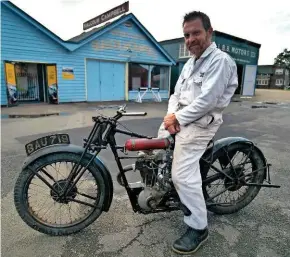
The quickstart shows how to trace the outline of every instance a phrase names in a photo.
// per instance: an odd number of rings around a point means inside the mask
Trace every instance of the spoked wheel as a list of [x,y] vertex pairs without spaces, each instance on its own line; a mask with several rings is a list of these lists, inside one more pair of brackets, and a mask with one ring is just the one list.
[[213,158],[212,165],[216,168],[225,172],[228,176],[223,175],[219,173],[211,167],[203,175],[205,181],[211,181],[203,183],[203,191],[208,210],[218,214],[228,214],[235,213],[249,204],[258,194],[261,186],[248,186],[244,183],[254,183],[261,184],[263,183],[266,170],[265,164],[259,152],[251,145],[239,144],[234,144],[229,147],[227,152],[223,151],[218,151]]
[[[75,186],[70,183],[71,189],[66,197],[60,197],[59,194],[68,183],[67,179],[72,169],[73,165],[78,163],[80,156],[72,153],[55,153],[43,157],[34,162],[30,167],[49,183],[50,187],[45,183],[29,169],[23,170],[20,174],[16,183],[14,193],[14,198],[16,209],[23,220],[32,228],[43,233],[51,235],[67,235],[78,232],[88,226],[100,216],[104,200],[104,181],[102,177],[95,166],[91,164]],[[84,170],[89,161],[85,159],[81,162],[80,167]]]

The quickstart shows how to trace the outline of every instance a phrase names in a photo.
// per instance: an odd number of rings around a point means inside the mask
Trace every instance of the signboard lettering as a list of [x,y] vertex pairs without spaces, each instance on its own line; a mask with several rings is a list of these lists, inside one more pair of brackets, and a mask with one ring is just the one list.
[[222,39],[221,41],[217,40],[219,42],[216,42],[218,48],[223,51],[228,53],[234,59],[239,62],[246,64],[256,64],[258,56],[258,51],[256,51],[253,47],[234,45],[230,44],[232,43],[225,42]]
[[116,7],[94,18],[84,23],[83,24],[83,30],[85,30],[100,24],[111,19],[116,17],[129,11],[129,1],[128,1],[124,3],[123,4]]
[[62,70],[62,78],[64,79],[73,80],[74,78],[74,68],[72,67],[63,67]]
[[223,51],[235,54],[241,56],[247,56],[252,58],[256,58],[256,54],[255,52],[240,48],[236,47],[223,44],[218,44],[217,46]]

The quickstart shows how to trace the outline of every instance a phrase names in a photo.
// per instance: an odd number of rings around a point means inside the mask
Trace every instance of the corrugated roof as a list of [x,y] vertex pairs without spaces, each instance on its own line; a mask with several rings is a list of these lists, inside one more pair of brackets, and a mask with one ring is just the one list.
[[103,28],[108,25],[107,22],[106,24],[100,27],[95,28],[87,32],[84,32],[66,41],[66,42],[70,42],[77,43],[87,38]]

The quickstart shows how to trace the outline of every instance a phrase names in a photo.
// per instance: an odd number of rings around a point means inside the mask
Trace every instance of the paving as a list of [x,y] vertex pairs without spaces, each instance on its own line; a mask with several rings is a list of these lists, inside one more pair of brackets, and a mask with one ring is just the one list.
[[[86,137],[93,124],[90,117],[99,113],[113,116],[119,103],[78,104],[56,105],[57,106],[31,104],[26,108],[15,107],[11,108],[2,108],[1,131],[1,191],[2,256],[25,257],[36,256],[65,257],[124,256],[135,257],[152,256],[156,257],[179,256],[170,250],[172,242],[182,234],[185,228],[182,213],[178,211],[170,213],[143,215],[134,213],[124,189],[117,184],[116,180],[117,168],[109,151],[104,151],[100,156],[111,171],[115,189],[114,197],[110,212],[102,214],[100,218],[86,229],[77,234],[65,237],[51,237],[39,233],[29,228],[19,217],[13,205],[13,187],[23,161],[25,157],[24,144],[47,133],[58,132],[69,132],[73,144],[82,145],[82,138]],[[290,122],[289,110],[290,105],[283,101],[273,104],[262,101],[244,101],[242,102],[232,102],[225,113],[223,125],[216,135],[216,139],[228,136],[244,136],[254,141],[261,148],[268,160],[273,166],[271,177],[273,183],[281,185],[281,189],[262,189],[256,199],[248,206],[236,214],[219,216],[208,213],[210,234],[210,239],[194,256],[265,257],[290,257],[290,194],[289,190]],[[160,103],[128,103],[128,111],[148,111],[148,117],[132,118],[124,118],[121,123],[135,132],[151,135],[155,135],[166,110],[166,102]],[[49,114],[58,113],[50,116],[34,117],[45,113]],[[118,142],[122,142],[125,138],[117,137]]]

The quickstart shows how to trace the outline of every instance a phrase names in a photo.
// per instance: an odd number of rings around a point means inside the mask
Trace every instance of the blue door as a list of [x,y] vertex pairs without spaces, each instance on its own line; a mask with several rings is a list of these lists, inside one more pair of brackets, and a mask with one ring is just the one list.
[[87,101],[101,101],[100,81],[99,70],[100,65],[99,61],[88,59],[86,63],[87,83]]
[[125,100],[125,63],[112,62],[93,60],[87,59],[87,101],[104,101]]

